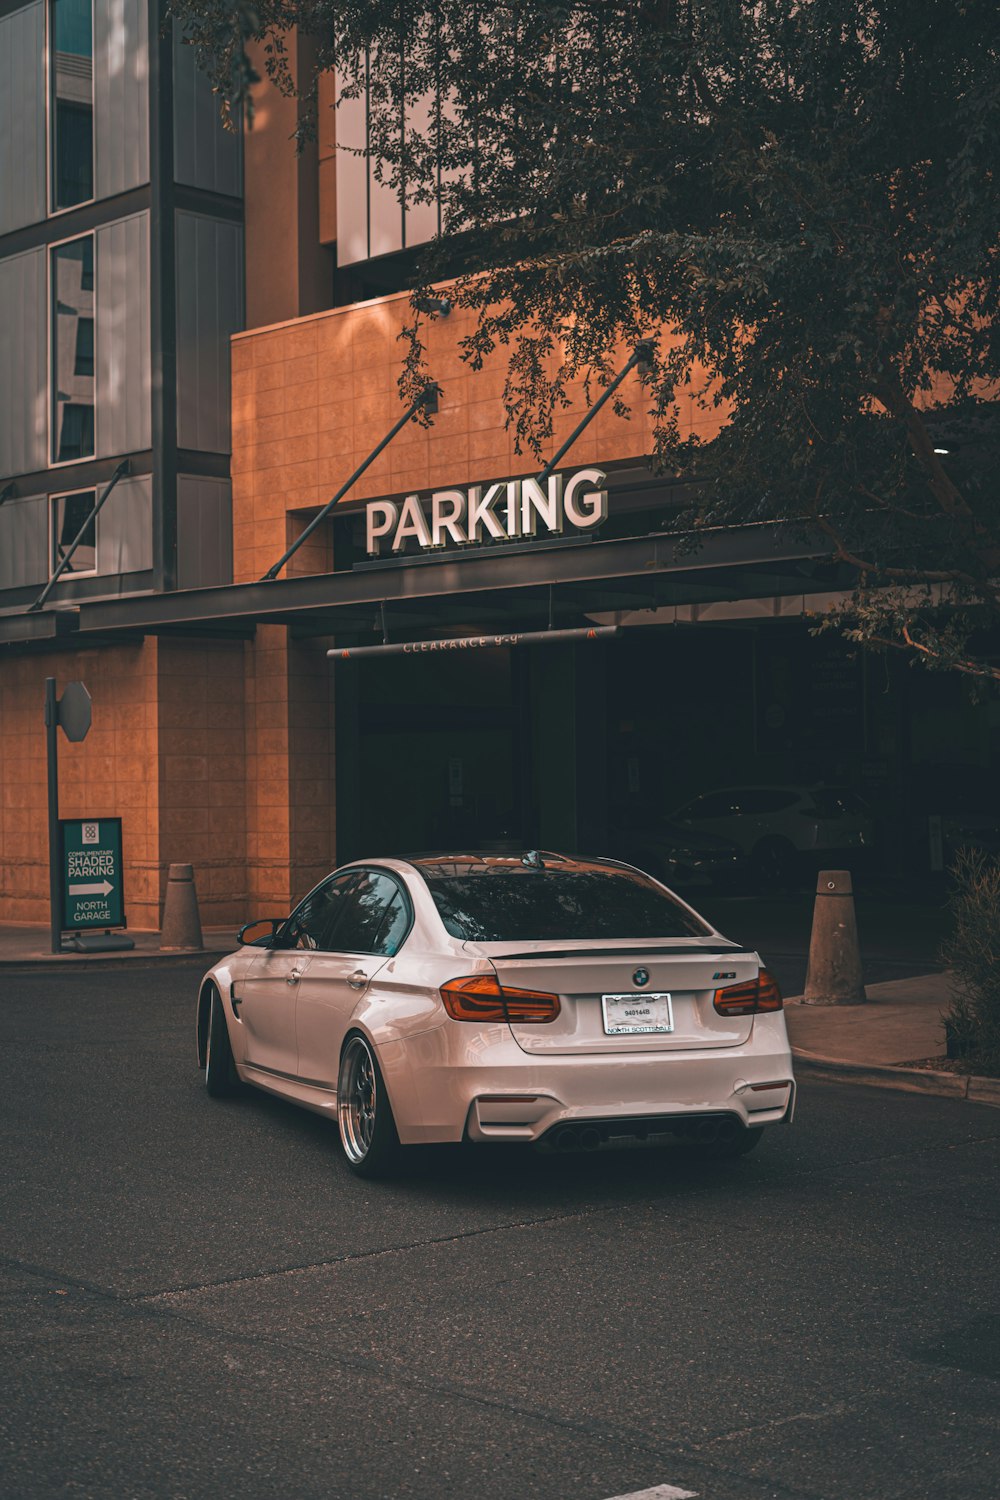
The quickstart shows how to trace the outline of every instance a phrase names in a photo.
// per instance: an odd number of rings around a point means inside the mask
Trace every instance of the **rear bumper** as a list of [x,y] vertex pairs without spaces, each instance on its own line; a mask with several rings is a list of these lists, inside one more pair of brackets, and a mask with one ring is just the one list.
[[559,1125],[658,1118],[675,1123],[708,1115],[726,1115],[749,1127],[791,1120],[795,1099],[791,1054],[782,1015],[757,1017],[749,1041],[737,1047],[699,1051],[621,1055],[550,1056],[540,1061],[522,1052],[505,1027],[474,1028],[456,1022],[379,1050],[401,1141],[405,1144],[462,1140],[535,1142]]

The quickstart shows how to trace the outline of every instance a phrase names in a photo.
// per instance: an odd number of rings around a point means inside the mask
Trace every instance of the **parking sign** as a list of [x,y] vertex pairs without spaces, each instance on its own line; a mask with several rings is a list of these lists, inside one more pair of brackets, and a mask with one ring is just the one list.
[[82,930],[125,926],[122,868],[122,838],[120,818],[97,819],[61,819],[60,824],[62,907],[62,926],[64,930]]

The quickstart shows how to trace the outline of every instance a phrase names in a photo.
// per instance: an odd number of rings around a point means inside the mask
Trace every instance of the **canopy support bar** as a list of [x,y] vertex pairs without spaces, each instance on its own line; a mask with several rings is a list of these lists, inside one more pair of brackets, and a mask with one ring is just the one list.
[[97,501],[93,510],[87,517],[53,575],[38,597],[28,607],[27,613],[33,612],[42,608],[51,591],[69,565],[75,552],[90,527],[94,524],[99,513],[118,481],[130,472],[130,459],[126,458],[119,463],[106,487]]
[[537,482],[544,485],[563,457],[633,369],[643,364],[648,368],[652,363],[654,352],[654,340],[644,339],[638,342],[630,359],[620,373],[609,385],[537,477]]
[[264,582],[276,579],[281,570],[294,554],[324,520],[370,466],[409,421],[421,411],[432,412],[437,410],[440,387],[432,381],[426,384],[416,399],[383,439],[313,519],[301,534],[274,565],[269,568],[258,582]]

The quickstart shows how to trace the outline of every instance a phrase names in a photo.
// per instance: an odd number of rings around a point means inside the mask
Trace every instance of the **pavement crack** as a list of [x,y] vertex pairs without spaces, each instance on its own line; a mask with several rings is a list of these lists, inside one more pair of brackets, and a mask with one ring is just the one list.
[[813,1411],[794,1413],[781,1417],[770,1419],[741,1428],[716,1434],[708,1438],[702,1443],[694,1444],[696,1448],[708,1447],[715,1443],[736,1441],[743,1438],[789,1425],[802,1422],[816,1422],[846,1415],[849,1409],[844,1402],[835,1402],[826,1407]]
[[[641,1430],[606,1426],[600,1422],[572,1417],[536,1403],[530,1405],[453,1381],[429,1378],[402,1364],[389,1365],[373,1357],[311,1348],[296,1340],[265,1333],[204,1325],[192,1312],[150,1304],[166,1300],[162,1297],[126,1304],[124,1311],[192,1329],[200,1337],[223,1342],[229,1351],[233,1345],[272,1351],[292,1360],[321,1360],[325,1371],[333,1367],[452,1404],[458,1402],[548,1428],[571,1433],[612,1448],[621,1448],[630,1455],[644,1454],[657,1463],[684,1464],[709,1478],[721,1476],[739,1482],[743,1493],[764,1500],[827,1500],[820,1493],[767,1476],[752,1475],[699,1453],[695,1443],[654,1439]],[[448,1236],[437,1244],[471,1236]]]
[[356,1262],[369,1261],[470,1240],[485,1236],[565,1222],[577,1221],[616,1210],[609,1207],[590,1209],[512,1221],[446,1235],[419,1239],[389,1246],[353,1252],[324,1259],[262,1270],[243,1275],[216,1279],[153,1292],[143,1292],[126,1295],[121,1300],[134,1304],[149,1304],[169,1301],[207,1291],[218,1290],[298,1275]]

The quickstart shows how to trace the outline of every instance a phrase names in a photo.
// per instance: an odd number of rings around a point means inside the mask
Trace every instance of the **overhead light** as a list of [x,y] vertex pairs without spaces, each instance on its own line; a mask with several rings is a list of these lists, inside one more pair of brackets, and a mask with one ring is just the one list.
[[934,447],[933,452],[938,455],[945,456],[951,453],[951,449],[944,447]]

